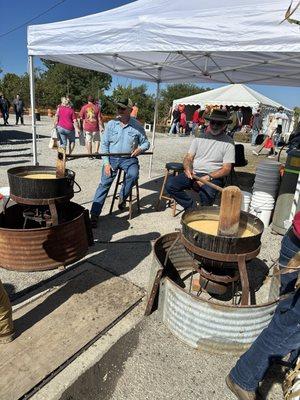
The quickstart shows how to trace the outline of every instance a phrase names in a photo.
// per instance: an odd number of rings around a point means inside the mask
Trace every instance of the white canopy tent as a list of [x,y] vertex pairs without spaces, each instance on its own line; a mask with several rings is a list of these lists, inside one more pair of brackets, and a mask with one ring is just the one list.
[[[300,86],[300,37],[299,28],[286,22],[280,25],[290,0],[254,0],[250,2],[246,0],[210,1],[212,0],[191,0],[187,3],[177,0],[139,0],[124,6],[104,12],[66,21],[28,27],[28,50],[30,61],[31,91],[31,107],[35,110],[34,92],[33,55],[54,61],[136,79],[141,79],[157,83],[157,98],[158,100],[160,82],[203,82],[244,83],[248,82],[277,85]],[[32,112],[33,145],[34,163],[37,162],[35,116]],[[153,129],[152,148],[154,148],[155,130],[158,102],[156,102]]]
[[245,107],[249,107],[255,110],[261,106],[266,106],[275,109],[279,107],[284,107],[287,111],[291,111],[282,105],[243,84],[232,84],[190,96],[173,100],[173,107],[180,104],[189,105],[199,105],[203,108],[207,105],[221,105]]

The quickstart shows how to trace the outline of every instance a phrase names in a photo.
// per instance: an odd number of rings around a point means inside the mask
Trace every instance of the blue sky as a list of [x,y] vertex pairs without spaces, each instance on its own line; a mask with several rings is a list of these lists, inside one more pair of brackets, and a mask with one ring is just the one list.
[[[29,24],[39,24],[74,18],[103,11],[123,5],[132,1],[120,0],[64,0],[66,1]],[[1,17],[0,36],[15,27],[20,25],[61,1],[62,0],[31,0],[19,1],[5,1],[1,2]],[[21,74],[27,71],[26,27],[22,27],[16,31],[6,36],[0,38],[0,66],[3,70],[3,73],[10,72]],[[300,106],[300,88],[295,87],[283,87],[256,85],[249,85],[255,90],[290,108],[296,106]],[[120,84],[140,84],[141,82],[134,81],[130,79],[118,77],[113,77],[113,85]],[[155,92],[155,84],[147,84],[149,92]],[[220,87],[221,85],[208,84],[213,88]],[[207,82],[202,85],[207,88]],[[202,86],[201,81],[198,86]]]

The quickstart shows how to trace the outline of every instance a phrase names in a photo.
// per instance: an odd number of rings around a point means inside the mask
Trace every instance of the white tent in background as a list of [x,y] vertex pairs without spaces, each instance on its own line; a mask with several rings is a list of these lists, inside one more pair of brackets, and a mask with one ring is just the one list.
[[267,106],[265,107],[276,109],[281,106],[285,108],[287,111],[291,111],[279,103],[278,103],[243,84],[233,84],[204,92],[190,96],[174,100],[173,103],[173,107],[180,104],[189,105],[201,105],[201,109],[208,105],[219,105],[230,106],[249,107],[255,110],[261,106]]
[[[28,50],[30,61],[31,91],[31,108],[35,108],[34,97],[33,56],[113,74],[157,83],[157,98],[160,82],[197,82],[250,83],[295,86],[300,86],[300,37],[299,28],[286,22],[279,25],[291,0],[229,0],[225,1],[191,0],[187,3],[177,0],[139,0],[118,8],[80,18],[47,24],[28,27]],[[34,112],[32,121],[34,148],[33,146],[34,163],[37,162],[35,121]],[[158,102],[156,102],[153,133],[155,130]],[[154,147],[154,133],[151,146]]]

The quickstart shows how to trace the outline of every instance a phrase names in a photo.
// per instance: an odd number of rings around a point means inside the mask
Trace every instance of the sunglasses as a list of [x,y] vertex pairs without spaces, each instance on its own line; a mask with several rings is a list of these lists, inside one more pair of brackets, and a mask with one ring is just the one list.
[[210,123],[211,125],[222,126],[226,123],[222,121],[217,121],[211,120]]

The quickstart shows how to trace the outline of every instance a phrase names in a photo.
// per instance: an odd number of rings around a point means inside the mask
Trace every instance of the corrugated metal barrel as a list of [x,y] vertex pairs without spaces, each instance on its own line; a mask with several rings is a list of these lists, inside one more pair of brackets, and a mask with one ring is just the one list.
[[43,228],[25,229],[9,229],[10,223],[15,223],[19,220],[20,206],[16,205],[9,207],[6,211],[5,218],[2,213],[0,216],[0,266],[9,270],[27,271],[48,270],[72,263],[82,258],[87,253],[88,247],[88,238],[85,217],[85,209],[79,205],[70,202],[64,207],[65,219],[66,221],[55,226]]
[[[211,351],[240,353],[246,349],[269,323],[276,307],[279,291],[279,280],[274,277],[268,296],[264,304],[245,306],[238,306],[213,300],[207,300],[189,293],[168,277],[161,279],[159,294],[159,311],[163,321],[173,334],[190,346]],[[165,261],[167,252],[174,242],[177,233],[165,235],[158,239],[154,246],[154,253],[152,271],[158,271],[162,269]],[[193,268],[194,263],[192,258],[179,241],[170,251],[170,261],[177,270]]]

